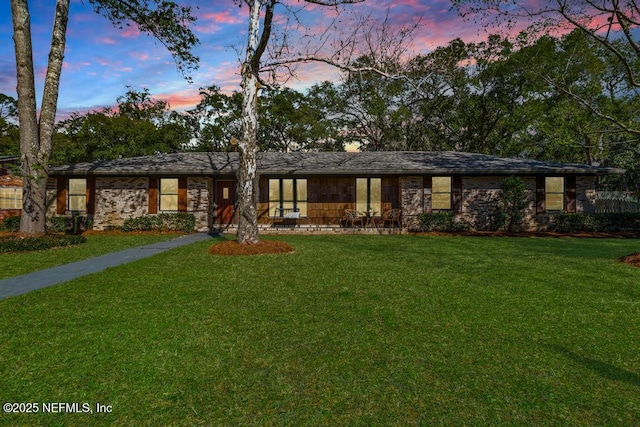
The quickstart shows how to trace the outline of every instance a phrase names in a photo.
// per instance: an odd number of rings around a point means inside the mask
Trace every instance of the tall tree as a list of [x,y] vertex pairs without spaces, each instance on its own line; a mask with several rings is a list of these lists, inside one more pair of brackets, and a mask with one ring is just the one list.
[[[257,217],[258,177],[257,163],[258,143],[258,92],[264,84],[259,73],[268,71],[275,76],[278,66],[315,60],[323,60],[330,63],[337,63],[336,57],[340,52],[335,51],[321,58],[319,51],[304,52],[296,57],[282,57],[291,50],[286,37],[280,39],[277,47],[268,50],[273,34],[273,26],[277,6],[281,7],[284,14],[295,17],[293,2],[274,0],[233,0],[240,6],[247,5],[249,14],[247,41],[241,68],[242,110],[242,134],[237,142],[240,160],[237,177],[238,227],[237,241],[241,244],[251,244],[259,242]],[[365,0],[304,0],[302,4],[310,4],[337,8],[341,5],[359,3]],[[345,41],[339,50],[345,52],[352,43]],[[326,38],[320,37],[320,45],[326,42]],[[270,61],[263,57],[268,51]]]
[[[532,22],[529,31],[534,34],[547,33],[551,31],[569,32],[576,29],[604,48],[614,57],[619,69],[623,71],[628,91],[640,90],[640,19],[640,5],[637,0],[544,0],[523,4],[498,0],[453,0],[454,5],[463,16],[478,17],[483,20],[497,20],[508,27],[526,20]],[[600,108],[576,92],[562,84],[562,81],[553,81],[555,85],[590,110],[595,115],[611,122],[626,132],[640,134],[640,127],[630,126],[618,116]]]
[[[20,138],[21,165],[23,177],[23,204],[20,231],[32,235],[43,234],[45,230],[46,192],[49,160],[51,153],[60,80],[63,65],[70,0],[56,0],[55,13],[48,64],[44,84],[44,88],[39,117],[37,110],[30,17],[28,0],[11,0],[11,4],[17,74],[18,114]],[[190,53],[191,48],[197,43],[197,39],[187,25],[195,20],[189,7],[182,7],[171,1],[163,0],[89,0],[95,11],[107,18],[115,25],[121,26],[133,23],[143,32],[153,35],[172,53],[181,71],[187,72],[197,66],[197,58]]]

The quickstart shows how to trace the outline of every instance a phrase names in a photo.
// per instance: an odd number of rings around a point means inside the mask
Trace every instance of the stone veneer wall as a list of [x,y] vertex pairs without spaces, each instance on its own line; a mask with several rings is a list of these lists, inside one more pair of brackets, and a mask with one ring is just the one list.
[[94,219],[94,229],[101,230],[108,226],[121,226],[125,219],[144,215],[148,213],[148,178],[144,177],[98,177],[96,180],[96,190],[95,201],[96,205]]
[[[590,176],[576,177],[576,213],[595,213],[596,183],[596,177]],[[554,212],[549,214],[536,215],[537,229],[541,231],[547,231],[557,215]]]
[[596,197],[596,177],[590,176],[585,176],[583,177],[577,177],[576,182],[576,209],[577,213],[595,213]]
[[[471,223],[476,228],[482,230],[489,226],[492,212],[496,205],[505,176],[463,176],[462,181],[462,212],[458,217]],[[408,229],[417,229],[419,224],[417,219],[419,214],[430,211],[431,197],[431,192],[430,188],[424,188],[422,176],[408,176],[400,178],[401,204],[403,211],[403,226]],[[524,230],[545,230],[553,220],[554,214],[536,215],[536,178],[532,176],[524,176],[528,197],[528,204],[523,224]],[[589,213],[595,211],[595,177],[576,177],[576,212],[581,213]]]
[[196,221],[196,230],[201,231],[207,231],[212,227],[213,215],[213,179],[205,177],[189,177],[187,187],[187,212],[194,214]]
[[419,228],[418,215],[424,212],[423,180],[423,176],[404,176],[400,178],[400,195],[402,211],[402,224],[404,229],[414,230]]
[[57,204],[57,178],[49,178],[47,183],[46,196],[46,216],[51,217],[56,216]]
[[[466,221],[470,222],[477,230],[484,230],[488,228],[491,223],[491,217],[494,210],[497,205],[502,185],[506,177],[501,176],[471,177],[462,177],[462,197],[463,201],[461,218]],[[526,177],[522,177],[526,185],[528,204],[523,222],[523,227],[527,230],[533,230],[537,229],[535,212],[536,182],[535,177]]]

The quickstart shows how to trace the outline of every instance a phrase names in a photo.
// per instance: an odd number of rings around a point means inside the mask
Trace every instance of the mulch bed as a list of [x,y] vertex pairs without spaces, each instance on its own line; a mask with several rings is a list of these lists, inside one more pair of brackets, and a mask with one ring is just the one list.
[[210,247],[208,251],[210,255],[221,255],[225,256],[234,255],[250,255],[270,254],[293,253],[293,248],[286,243],[277,241],[261,241],[256,244],[240,244],[234,240],[232,241],[226,241],[215,244]]

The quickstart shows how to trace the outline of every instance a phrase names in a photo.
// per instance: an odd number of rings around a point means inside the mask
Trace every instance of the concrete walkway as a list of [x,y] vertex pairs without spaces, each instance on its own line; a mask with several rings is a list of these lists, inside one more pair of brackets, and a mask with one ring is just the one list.
[[159,242],[136,248],[129,249],[55,267],[11,278],[0,280],[0,299],[20,295],[30,291],[51,286],[90,274],[102,271],[109,268],[141,259],[181,246],[211,238],[212,235],[204,233],[197,233],[183,236],[167,241]]

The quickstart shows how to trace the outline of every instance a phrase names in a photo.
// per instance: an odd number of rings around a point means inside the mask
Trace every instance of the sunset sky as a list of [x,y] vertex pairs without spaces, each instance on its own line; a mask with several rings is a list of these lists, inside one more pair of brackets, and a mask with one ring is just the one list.
[[[190,0],[182,3],[195,7],[194,14],[199,18],[192,28],[202,43],[193,51],[201,60],[199,69],[191,74],[194,83],[189,84],[180,74],[166,48],[152,38],[140,33],[133,27],[120,30],[113,28],[108,20],[94,13],[90,6],[80,1],[72,0],[67,35],[67,45],[58,106],[58,120],[71,112],[95,109],[115,104],[116,97],[124,94],[128,85],[139,91],[146,87],[155,98],[169,100],[172,110],[194,106],[199,100],[198,89],[215,84],[228,93],[239,88],[239,59],[235,47],[244,47],[248,18],[248,7],[239,8],[232,0]],[[458,16],[448,0],[400,0],[390,1],[371,0],[351,8],[355,15],[368,12],[381,21],[389,7],[390,21],[397,25],[410,24],[422,16],[420,28],[414,32],[413,48],[416,53],[425,53],[458,37],[467,42],[484,38],[486,33]],[[32,22],[32,32],[38,96],[41,96],[42,82],[49,50],[54,0],[34,0],[29,2]],[[12,35],[11,11],[9,1],[1,1],[0,7],[0,92],[16,98],[15,60]],[[287,85],[301,90],[319,81],[335,78],[338,74],[327,66],[311,65],[301,69],[297,80],[289,81]],[[327,20],[321,15],[327,13],[326,9],[315,7],[305,12],[307,21],[319,26]]]

